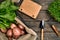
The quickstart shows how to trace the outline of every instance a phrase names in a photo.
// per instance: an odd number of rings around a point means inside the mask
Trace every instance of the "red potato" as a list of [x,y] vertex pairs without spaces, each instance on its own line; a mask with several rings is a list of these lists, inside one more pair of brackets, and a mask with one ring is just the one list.
[[7,31],[7,29],[1,29],[1,32],[6,33]]
[[15,39],[18,39],[20,37],[18,36],[13,35],[14,40]]
[[16,26],[13,30],[13,36],[16,40],[22,33],[22,30],[17,27]]
[[24,26],[22,25],[18,25],[21,30],[24,30]]
[[7,31],[7,35],[8,37],[12,37],[13,33],[12,34],[12,29],[10,29]]
[[25,33],[25,31],[22,31],[21,35],[24,35]]
[[12,30],[13,28],[17,27],[16,24],[12,23],[10,27],[11,27]]
[[8,40],[12,40],[12,38],[10,37],[8,37]]

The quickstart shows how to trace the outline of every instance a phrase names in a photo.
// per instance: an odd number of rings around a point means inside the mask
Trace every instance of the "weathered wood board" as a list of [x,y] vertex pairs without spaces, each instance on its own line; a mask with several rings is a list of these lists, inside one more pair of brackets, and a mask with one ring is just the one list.
[[[26,15],[20,13],[20,15],[26,24],[35,31],[37,31],[35,32],[39,35],[38,36],[37,40],[40,40],[40,36],[42,35],[40,35],[39,22],[43,19],[44,19],[46,23],[45,25],[44,32],[44,40],[60,40],[60,38],[56,36],[56,35],[51,28],[50,23],[51,24],[54,24],[56,26],[60,34],[60,23],[59,23],[52,19],[47,10],[48,10],[48,7],[51,2],[55,0],[32,0],[41,5],[42,5],[41,13],[40,11],[36,20],[35,20],[31,18]],[[49,22],[50,24],[48,24]]]
[[[51,26],[47,23],[50,22],[52,24],[56,25],[57,29],[60,31],[60,23],[57,22],[52,19],[50,15],[49,17],[49,13],[47,11],[49,4],[54,0],[33,0],[36,2],[41,5],[42,5],[41,13],[40,11],[39,14],[36,20],[33,19],[23,14],[19,13],[22,18],[27,25],[35,31],[38,35],[38,36],[37,40],[40,40],[40,34],[39,23],[42,19],[43,17],[46,22],[44,30],[44,40],[60,40],[60,38],[56,36],[56,35],[51,28]],[[42,15],[43,15],[43,16],[42,17]],[[0,32],[0,34],[1,34],[1,33]],[[2,34],[2,36],[3,36],[3,35]],[[59,33],[60,33],[60,32],[59,32]]]
[[27,0],[24,0],[20,6],[19,12],[20,11],[29,16],[35,19],[38,15],[40,10],[41,10],[42,6],[30,0],[26,1]]

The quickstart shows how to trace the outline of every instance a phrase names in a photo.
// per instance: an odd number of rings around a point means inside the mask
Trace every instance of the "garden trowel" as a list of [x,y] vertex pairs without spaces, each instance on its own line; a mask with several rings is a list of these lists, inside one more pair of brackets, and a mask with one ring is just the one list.
[[40,26],[39,26],[41,29],[41,40],[44,40],[44,28],[45,24],[43,19],[40,23]]

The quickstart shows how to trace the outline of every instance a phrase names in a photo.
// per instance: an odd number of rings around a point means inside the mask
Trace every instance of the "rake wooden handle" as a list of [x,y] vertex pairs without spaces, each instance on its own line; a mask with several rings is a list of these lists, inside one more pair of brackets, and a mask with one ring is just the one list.
[[53,29],[57,36],[60,36],[60,35],[57,29],[54,25],[52,25],[52,29]]
[[41,29],[41,40],[44,40],[44,31],[45,30]]

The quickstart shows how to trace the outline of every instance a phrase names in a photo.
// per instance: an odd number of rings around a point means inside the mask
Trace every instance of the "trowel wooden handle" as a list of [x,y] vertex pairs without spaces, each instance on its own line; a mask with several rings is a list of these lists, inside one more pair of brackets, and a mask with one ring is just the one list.
[[44,40],[44,31],[45,30],[41,29],[41,40]]
[[54,25],[52,25],[52,29],[53,29],[57,36],[60,36],[60,35],[57,29]]

